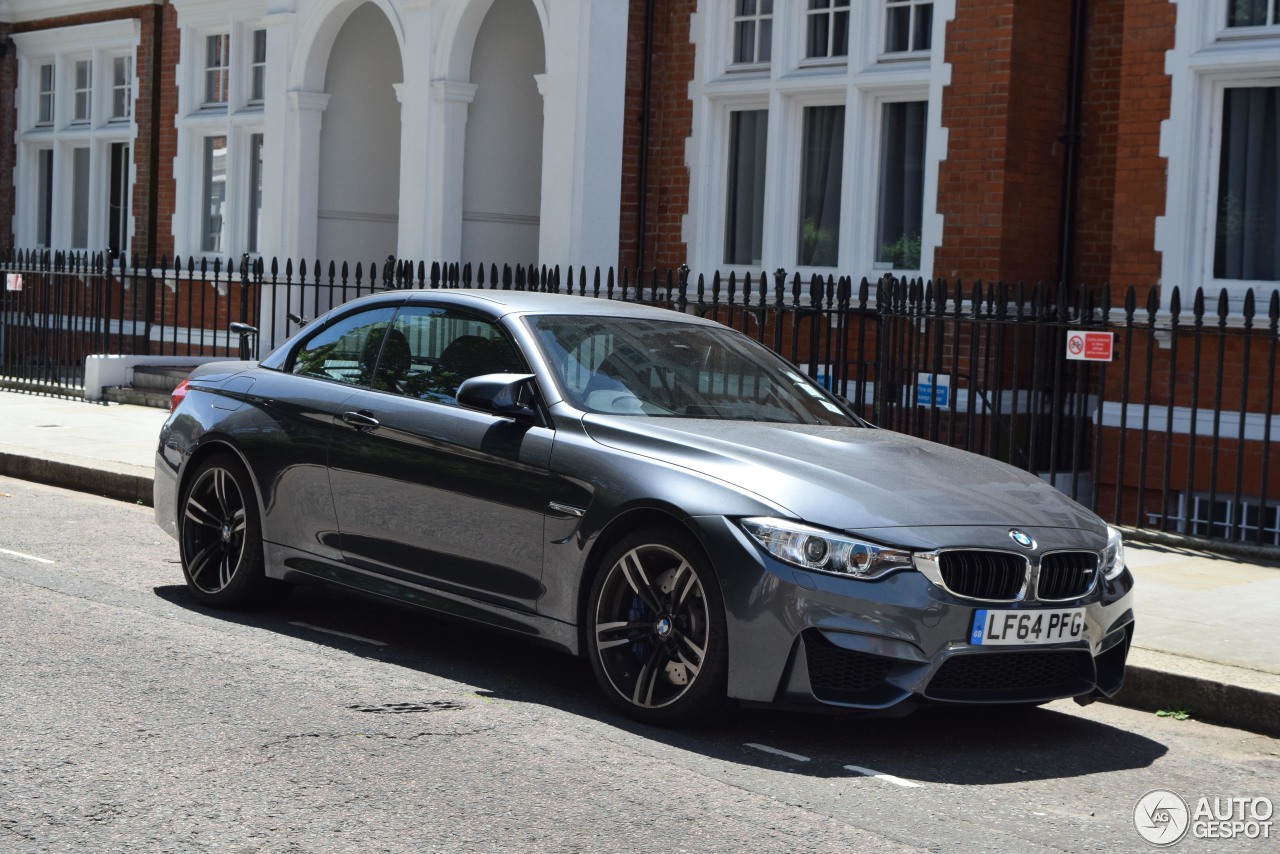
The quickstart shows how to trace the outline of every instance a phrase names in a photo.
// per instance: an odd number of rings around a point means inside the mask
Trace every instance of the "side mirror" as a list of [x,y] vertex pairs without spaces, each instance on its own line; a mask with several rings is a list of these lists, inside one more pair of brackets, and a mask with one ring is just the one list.
[[533,374],[501,374],[482,375],[464,380],[457,390],[456,398],[460,406],[519,421],[534,421],[539,417],[533,402]]

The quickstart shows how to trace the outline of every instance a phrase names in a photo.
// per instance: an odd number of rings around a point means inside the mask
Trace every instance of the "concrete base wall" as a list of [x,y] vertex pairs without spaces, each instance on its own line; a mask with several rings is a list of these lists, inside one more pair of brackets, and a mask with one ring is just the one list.
[[104,388],[132,385],[134,378],[134,369],[140,366],[156,366],[190,368],[216,361],[231,361],[235,359],[210,357],[95,355],[86,358],[84,386],[85,400],[96,401],[104,399]]

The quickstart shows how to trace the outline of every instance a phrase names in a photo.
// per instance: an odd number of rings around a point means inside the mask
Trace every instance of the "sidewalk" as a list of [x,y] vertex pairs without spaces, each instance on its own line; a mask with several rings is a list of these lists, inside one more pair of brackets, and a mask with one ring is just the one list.
[[[1247,562],[1206,553],[1130,542],[1126,546],[1128,565],[1136,577],[1137,626],[1125,686],[1115,702],[1147,711],[1188,709],[1195,718],[1280,736],[1280,566]],[[118,404],[105,405],[0,390],[0,476],[36,481],[150,505],[153,463],[159,431],[168,414],[165,410]]]

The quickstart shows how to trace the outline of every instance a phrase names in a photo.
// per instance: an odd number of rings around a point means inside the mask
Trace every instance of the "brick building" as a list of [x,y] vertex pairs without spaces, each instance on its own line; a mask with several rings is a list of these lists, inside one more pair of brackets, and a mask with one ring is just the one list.
[[[1251,288],[1263,307],[1280,280],[1280,0],[237,0],[0,0],[0,176],[0,244],[215,259],[253,256],[370,262],[395,257],[428,260],[670,268],[686,263],[697,273],[899,276],[1117,287],[1133,286],[1139,308],[1150,298],[1165,324],[1176,287],[1186,307],[1202,287],[1212,303],[1224,292],[1232,326]],[[1179,449],[1169,457],[1186,507],[1217,478],[1182,464],[1205,435],[1197,410],[1237,408],[1244,469],[1271,440],[1271,379],[1244,367],[1238,344],[1224,345],[1218,376],[1245,373],[1244,386],[1213,401],[1211,384],[1179,381],[1204,370],[1163,338],[1150,348],[1150,376],[1108,373],[1097,423],[1114,431],[1129,423],[1115,402],[1159,389],[1143,406],[1161,406]],[[1255,478],[1237,491],[1243,496],[1280,493]]]
[[1272,287],[1277,277],[1276,242],[1275,101],[1280,81],[1280,25],[1273,0],[1072,0],[1049,4],[1027,0],[430,0],[5,0],[0,120],[13,144],[0,147],[0,220],[11,245],[189,255],[460,258],[491,252],[511,260],[753,271],[777,269],[874,276],[885,271],[946,277],[1181,286]]

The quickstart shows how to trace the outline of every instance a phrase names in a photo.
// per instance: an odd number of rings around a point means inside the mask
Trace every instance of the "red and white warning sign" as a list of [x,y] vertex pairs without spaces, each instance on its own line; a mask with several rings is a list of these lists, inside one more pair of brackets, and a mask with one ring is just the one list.
[[1105,361],[1113,361],[1114,343],[1114,333],[1102,332],[1070,331],[1067,337],[1066,358],[1070,360]]

